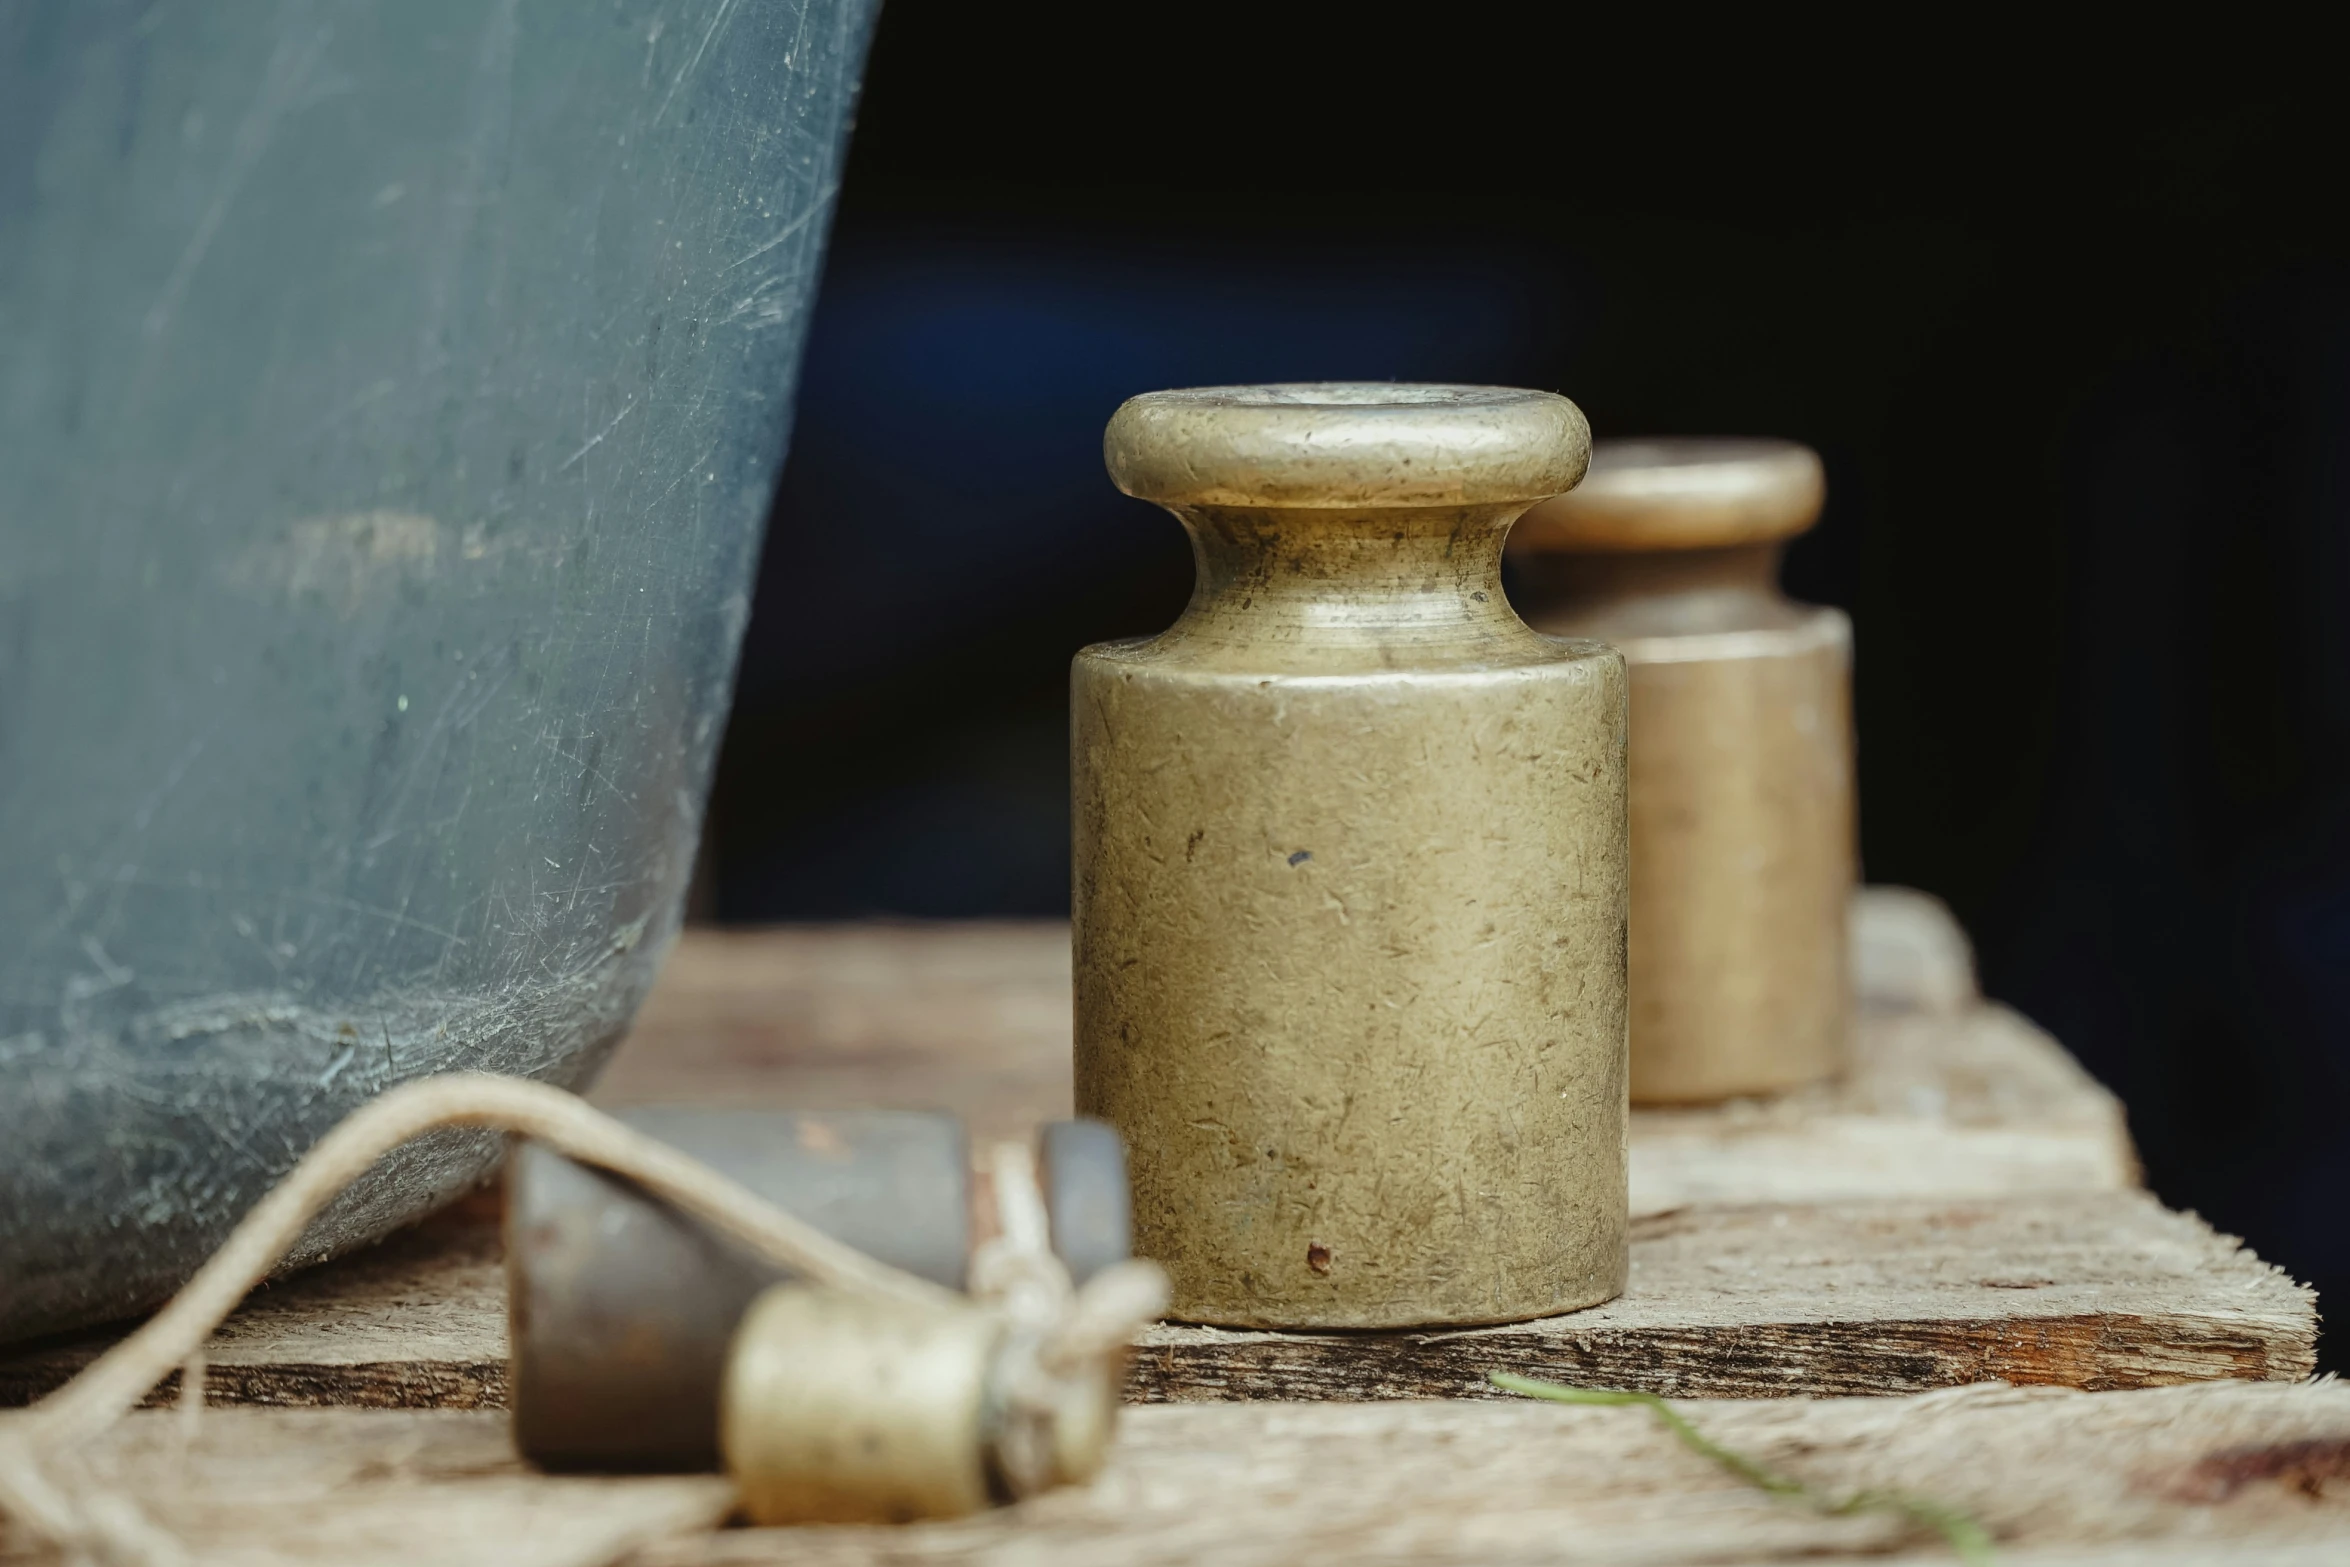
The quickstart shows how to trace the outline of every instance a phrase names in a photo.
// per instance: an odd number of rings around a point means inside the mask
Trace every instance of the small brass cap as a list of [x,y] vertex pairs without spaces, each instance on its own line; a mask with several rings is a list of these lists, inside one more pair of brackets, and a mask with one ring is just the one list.
[[1824,470],[1816,452],[1795,442],[1768,439],[1661,438],[1610,440],[1597,443],[1582,487],[1534,506],[1520,521],[1509,540],[1513,550],[1627,553],[1727,547],[1780,540],[1805,532],[1817,519],[1825,498]]
[[1123,493],[1163,505],[1341,509],[1522,503],[1563,493],[1582,479],[1591,449],[1588,423],[1574,403],[1555,394],[1509,388],[1385,383],[1302,383],[1160,391],[1131,398],[1116,411],[1105,433],[1105,459],[1112,479]]

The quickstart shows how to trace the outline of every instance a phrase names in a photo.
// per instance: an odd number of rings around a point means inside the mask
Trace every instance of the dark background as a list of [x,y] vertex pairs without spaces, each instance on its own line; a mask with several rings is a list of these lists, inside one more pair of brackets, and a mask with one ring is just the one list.
[[1189,558],[1173,520],[1113,493],[1099,468],[1099,429],[1122,397],[1151,387],[1267,379],[1384,378],[1529,384],[1572,394],[1602,433],[1769,434],[1810,442],[1829,464],[1828,514],[1788,558],[1789,589],[1854,616],[1865,870],[1948,898],[1976,939],[1987,989],[2049,1027],[2126,1100],[2153,1184],[2333,1296],[2350,1276],[2350,510],[2350,255],[2333,229],[2342,142],[2325,99],[2285,79],[2305,41],[2255,40],[2275,57],[2221,81],[2216,44],[2186,39],[2168,62],[2103,52],[2058,62],[2032,37],[1735,36],[1677,15],[1549,31],[1504,8],[990,6],[894,0],[876,44],[715,799],[704,907],[726,921],[1064,913],[1067,899],[1065,666],[1079,644],[1164,626],[1188,592]]

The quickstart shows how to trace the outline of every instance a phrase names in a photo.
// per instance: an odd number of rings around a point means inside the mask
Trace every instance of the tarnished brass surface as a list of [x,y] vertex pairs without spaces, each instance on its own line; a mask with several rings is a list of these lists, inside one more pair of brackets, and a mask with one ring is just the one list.
[[[505,1252],[514,1433],[521,1454],[546,1469],[710,1470],[719,1464],[719,1398],[729,1345],[753,1299],[787,1276],[622,1178],[574,1162],[540,1143],[523,1143],[508,1166]],[[910,1111],[783,1111],[719,1105],[664,1105],[620,1111],[629,1124],[692,1155],[831,1235],[895,1267],[952,1288],[963,1288],[974,1237],[973,1184],[964,1127],[952,1116]],[[1122,1150],[1114,1132],[1099,1123],[1056,1121],[1039,1129],[1040,1173],[1052,1248],[1079,1283],[1128,1255],[1130,1229]]]
[[1631,674],[1631,1094],[1637,1102],[1703,1101],[1783,1089],[1832,1075],[1842,1064],[1848,1025],[1847,902],[1856,876],[1848,621],[1840,611],[1792,604],[1775,585],[1782,542],[1815,522],[1825,493],[1820,462],[1808,449],[1785,441],[1602,441],[1583,489],[1532,509],[1510,543],[1522,575],[1518,607],[1541,630],[1605,640],[1622,650]]
[[883,1523],[962,1516],[990,1506],[988,1380],[1004,1328],[1000,1318],[976,1306],[930,1307],[787,1282],[760,1294],[743,1319],[727,1361],[720,1410],[720,1443],[747,1516],[754,1524]]
[[1105,455],[1121,489],[1168,507],[1191,532],[1199,577],[1190,607],[1163,635],[1085,649],[1072,671],[1077,1105],[1125,1134],[1135,1195],[1135,1250],[1169,1268],[1177,1317],[1229,1326],[1354,1327],[1517,1320],[1594,1304],[1621,1291],[1626,1269],[1624,673],[1611,649],[1536,635],[1509,608],[1498,580],[1502,537],[1530,500],[1572,487],[1587,462],[1587,425],[1565,398],[1499,389],[1340,385],[1163,392],[1129,401],[1110,423]]

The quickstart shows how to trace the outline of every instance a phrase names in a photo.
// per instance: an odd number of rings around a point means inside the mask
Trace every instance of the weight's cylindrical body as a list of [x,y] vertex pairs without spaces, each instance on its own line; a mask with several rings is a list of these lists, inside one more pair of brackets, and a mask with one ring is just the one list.
[[1774,582],[1781,542],[1816,519],[1824,489],[1816,456],[1782,442],[1600,442],[1586,489],[1534,509],[1511,544],[1521,570],[1519,607],[1541,629],[1605,640],[1624,653],[1631,683],[1631,1097],[1640,1102],[1691,1102],[1782,1090],[1831,1075],[1842,1066],[1848,1029],[1847,906],[1855,876],[1849,623],[1839,611],[1790,603]]
[[1501,538],[1528,500],[1572,485],[1588,448],[1581,416],[1563,398],[1474,388],[1224,388],[1135,399],[1112,422],[1107,453],[1121,489],[1169,507],[1192,533],[1200,577],[1191,607],[1159,638],[1087,648],[1073,668],[1077,1098],[1126,1137],[1135,1197],[1134,1248],[1170,1270],[1177,1317],[1229,1325],[1357,1328],[1511,1320],[1587,1306],[1619,1293],[1625,1276],[1624,676],[1612,650],[1535,635],[1509,610],[1498,582]]

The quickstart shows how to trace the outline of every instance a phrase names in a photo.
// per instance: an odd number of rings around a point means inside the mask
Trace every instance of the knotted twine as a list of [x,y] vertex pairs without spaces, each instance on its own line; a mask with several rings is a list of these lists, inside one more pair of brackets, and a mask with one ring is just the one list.
[[[178,1543],[116,1491],[58,1482],[46,1468],[100,1436],[176,1367],[188,1367],[182,1398],[200,1397],[201,1349],[216,1327],[266,1275],[323,1207],[391,1150],[429,1130],[466,1125],[534,1138],[573,1159],[626,1177],[774,1264],[824,1286],[934,1308],[952,1308],[966,1297],[874,1259],[808,1224],[703,1164],[548,1085],[467,1072],[422,1079],[391,1089],[338,1124],[271,1190],[162,1310],[59,1389],[26,1410],[0,1412],[0,1512],[33,1542],[118,1567],[168,1567],[186,1558]],[[1137,1329],[1164,1310],[1167,1281],[1156,1265],[1135,1259],[1106,1267],[1078,1290],[1048,1246],[1042,1200],[1024,1149],[1013,1147],[995,1162],[1003,1233],[982,1247],[971,1268],[975,1295],[1006,1322],[1005,1436],[999,1440],[1006,1479],[1018,1496],[1051,1484],[1050,1429],[1061,1385],[1125,1351]]]

